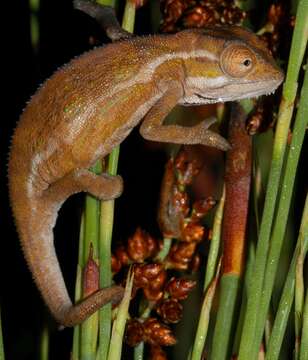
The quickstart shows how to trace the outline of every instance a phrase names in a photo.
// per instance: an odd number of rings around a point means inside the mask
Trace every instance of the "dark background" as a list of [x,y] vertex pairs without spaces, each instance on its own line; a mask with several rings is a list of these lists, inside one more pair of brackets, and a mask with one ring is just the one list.
[[[35,359],[39,337],[45,317],[49,320],[53,329],[51,337],[51,359],[69,359],[73,331],[69,329],[59,332],[49,315],[32,280],[22,255],[9,206],[6,169],[10,139],[20,114],[36,88],[60,66],[89,48],[89,36],[94,35],[103,41],[108,41],[103,35],[95,21],[79,11],[73,10],[71,0],[41,0],[41,9],[39,14],[40,28],[40,39],[38,53],[34,53],[31,45],[30,30],[30,12],[27,0],[11,0],[2,7],[3,42],[2,69],[4,82],[2,99],[1,146],[1,250],[0,272],[1,280],[1,308],[5,350],[7,359]],[[125,192],[116,204],[115,240],[126,239],[139,225],[153,234],[158,234],[156,219],[157,198],[164,165],[165,155],[152,144],[146,143],[135,129],[121,148],[119,171],[125,182]],[[60,212],[55,232],[56,247],[65,278],[71,294],[74,290],[75,271],[77,260],[79,222],[84,196],[80,194],[73,197],[66,202]],[[138,11],[136,22],[136,33],[141,34],[151,33],[151,23],[142,19],[149,19],[149,6]]]

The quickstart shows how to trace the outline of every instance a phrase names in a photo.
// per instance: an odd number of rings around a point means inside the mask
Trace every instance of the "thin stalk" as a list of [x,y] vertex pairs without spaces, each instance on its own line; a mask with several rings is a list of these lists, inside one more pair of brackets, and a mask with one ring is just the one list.
[[[302,326],[302,333],[297,335],[299,336],[299,339],[301,334],[300,355],[300,360],[308,360],[308,289],[305,296],[305,303],[300,311],[300,314],[298,314],[302,320],[301,324]],[[304,262],[308,247],[308,194],[307,194],[303,213],[302,220],[299,237],[300,237],[300,253],[299,258],[302,257],[301,262]],[[303,278],[303,272],[302,275]]]
[[233,104],[229,124],[229,140],[233,148],[228,152],[226,162],[225,184],[226,188],[226,196],[222,226],[223,262],[223,273],[221,279],[220,287],[221,291],[217,316],[214,332],[213,342],[211,358],[223,360],[228,358],[231,351],[232,328],[233,328],[236,309],[236,303],[241,282],[246,236],[247,217],[248,213],[249,201],[251,170],[251,152],[252,148],[251,139],[245,128],[245,121],[247,114],[241,104]]
[[254,244],[250,239],[248,246],[248,259],[246,262],[246,270],[244,275],[244,279],[242,291],[240,312],[236,329],[233,345],[232,355],[235,357],[238,353],[243,326],[245,313],[247,306],[247,294],[252,275],[253,268],[255,257],[255,248]]
[[172,239],[170,238],[164,238],[163,241],[163,246],[161,250],[159,252],[155,258],[155,261],[163,262],[164,260],[168,254],[170,250],[172,243]]
[[[40,355],[40,360],[48,360],[49,358],[49,339],[50,341],[49,334],[49,328],[46,321],[45,322],[43,328],[40,334],[40,347],[39,351]],[[1,360],[1,355],[0,358]]]
[[[84,242],[82,256],[82,269],[85,269],[91,248],[93,252],[93,260],[97,259],[99,234],[99,201],[90,195],[86,195],[84,217],[84,235],[83,240]],[[93,314],[81,324],[80,331],[80,360],[94,360],[96,355],[97,340],[98,332],[98,318],[97,314]],[[101,173],[102,167],[99,161],[91,170],[97,174]],[[81,280],[85,282],[85,279]]]
[[305,291],[304,288],[304,264],[307,251],[308,235],[308,193],[307,195],[305,205],[302,218],[302,222],[299,235],[300,243],[300,250],[296,266],[295,292],[295,348],[295,360],[299,359],[299,349],[300,341],[302,326],[302,320],[303,316]]
[[220,199],[218,207],[215,216],[214,220],[212,237],[207,262],[205,275],[204,286],[204,291],[207,289],[212,280],[213,280],[217,265],[217,262],[221,239],[221,226],[223,214],[223,210],[225,201],[225,187],[224,187],[221,199]]
[[133,284],[133,272],[130,270],[128,274],[127,279],[124,296],[118,308],[116,319],[114,321],[113,325],[109,351],[108,360],[120,360],[122,351],[123,339],[125,328],[126,322],[129,314],[128,312]]
[[[77,266],[76,274],[75,289],[75,303],[76,303],[81,300],[82,292],[82,271],[84,244],[84,214],[83,212],[81,219],[79,239],[78,263]],[[80,325],[78,325],[74,327],[73,339],[72,356],[72,360],[78,360],[80,357]]]
[[0,360],[5,360],[4,349],[3,342],[2,327],[1,312],[0,313]]
[[[296,247],[289,270],[280,301],[270,339],[266,356],[266,360],[274,360],[279,359],[283,338],[287,325],[287,323],[294,297],[297,265],[300,257],[305,258],[308,248],[308,195],[307,195],[304,209],[302,219],[299,235]],[[303,304],[302,302],[302,306],[299,310],[299,317],[302,318]]]
[[38,49],[40,33],[39,22],[38,16],[40,8],[40,0],[30,0],[30,8],[31,12],[30,19],[31,35],[31,39],[32,47],[35,53],[37,53]]
[[[268,311],[278,265],[282,247],[292,197],[296,171],[303,142],[306,128],[308,124],[308,108],[307,104],[308,94],[308,72],[306,69],[303,86],[301,91],[299,107],[296,116],[291,143],[286,165],[285,175],[283,179],[279,203],[271,241],[271,245],[268,257],[264,281],[264,287],[259,310],[260,308],[256,331],[256,345],[261,342],[265,320]],[[308,20],[308,0],[307,2],[307,22]]]
[[[99,256],[100,262],[100,287],[106,287],[110,286],[112,282],[111,263],[111,246],[114,216],[114,200],[110,200],[101,202],[100,211],[101,211],[100,224]],[[97,359],[102,360],[106,360],[109,350],[109,346],[111,331],[112,314],[111,313],[111,304],[108,304],[99,310],[99,322],[100,326],[99,331],[99,348],[97,354]],[[127,5],[131,1],[127,1],[123,17],[123,28],[128,31],[133,31],[135,19],[135,14],[131,12],[131,5]],[[118,145],[111,153],[108,158],[108,165],[107,172],[111,175],[116,175],[117,171],[120,148]],[[99,3],[107,5],[114,5],[114,1],[102,0]],[[130,13],[129,17],[127,14],[128,10]]]
[[303,321],[302,334],[300,350],[300,360],[308,360],[308,288],[306,291],[305,302],[305,304],[303,314]]
[[[256,340],[256,331],[255,324],[257,324],[259,313],[259,305],[263,296],[262,289],[270,237],[276,201],[287,141],[288,131],[292,115],[297,88],[297,81],[300,68],[306,48],[308,29],[308,0],[300,0],[298,7],[295,29],[294,30],[286,80],[283,89],[283,99],[280,105],[278,120],[273,150],[273,155],[266,196],[263,214],[261,223],[259,239],[256,252],[256,257],[254,269],[254,277],[250,287],[248,299],[247,310],[244,323],[242,340],[240,345],[239,360],[256,359],[258,353],[260,329]],[[263,328],[264,324],[259,324]]]
[[296,260],[298,256],[298,247],[294,254],[289,270],[280,300],[276,316],[267,347],[266,360],[275,360],[279,359],[279,355],[281,350],[282,343],[286,329],[289,316],[293,302],[294,297],[295,277]]
[[134,360],[143,360],[144,352],[144,343],[143,341],[139,343],[134,349]]
[[202,306],[199,319],[197,330],[193,347],[192,354],[190,358],[192,360],[197,360],[201,359],[207,335],[210,318],[210,313],[212,306],[214,296],[216,292],[217,285],[219,277],[220,270],[221,264],[221,260],[217,267],[216,273],[215,277],[207,287],[207,288]]
[[111,6],[111,7],[115,7],[116,3],[116,0],[96,0],[96,2],[102,5]]

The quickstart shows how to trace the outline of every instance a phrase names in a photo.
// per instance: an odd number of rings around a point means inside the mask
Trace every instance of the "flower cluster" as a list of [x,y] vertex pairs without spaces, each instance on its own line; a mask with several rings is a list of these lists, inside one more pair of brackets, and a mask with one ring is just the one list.
[[238,8],[235,1],[217,0],[162,0],[161,3],[163,18],[161,29],[164,32],[174,32],[184,28],[201,28],[210,24],[226,24],[241,25],[246,16],[246,12]]
[[[169,270],[196,270],[200,262],[200,255],[196,253],[197,247],[200,242],[209,239],[209,231],[201,224],[201,220],[216,203],[212,197],[191,201],[188,191],[200,169],[196,161],[192,160],[185,150],[181,150],[175,159],[171,159],[167,164],[165,173],[162,183],[158,218],[161,232],[165,241],[156,239],[140,228],[128,239],[127,244],[118,246],[114,251],[112,258],[112,269],[115,274],[133,264],[134,279],[132,296],[136,301],[140,300],[144,308],[136,317],[132,317],[127,324],[126,335],[126,341],[128,345],[135,346],[142,342],[147,343],[150,348],[149,354],[152,359],[168,359],[162,347],[174,345],[176,340],[169,326],[180,321],[182,317],[183,309],[182,301],[186,299],[191,291],[195,286],[195,281],[182,278],[170,277]],[[168,241],[171,246],[166,248]]]

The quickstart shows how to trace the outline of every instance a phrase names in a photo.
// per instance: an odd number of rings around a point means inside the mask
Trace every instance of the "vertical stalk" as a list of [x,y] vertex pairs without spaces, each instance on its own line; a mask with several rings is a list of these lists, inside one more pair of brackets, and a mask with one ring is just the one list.
[[[274,224],[273,232],[271,240],[271,246],[269,251],[265,275],[263,294],[260,304],[260,310],[257,325],[256,338],[256,342],[260,344],[262,336],[264,325],[269,306],[273,288],[282,246],[293,192],[296,171],[303,142],[306,128],[308,124],[308,108],[306,102],[308,98],[308,72],[306,69],[303,86],[301,92],[299,107],[297,113],[293,131],[292,139],[286,165],[285,175],[284,175],[276,218]],[[308,14],[308,1],[307,3],[307,16]]]
[[250,187],[251,169],[251,152],[252,148],[251,139],[245,128],[245,120],[248,114],[239,103],[233,104],[229,126],[229,140],[233,148],[227,153],[225,182],[226,190],[226,196],[222,229],[223,255],[223,272],[220,285],[220,299],[216,323],[215,326],[211,358],[223,360],[229,358],[231,347],[230,342],[236,307],[236,302],[240,285],[244,255]]
[[[101,211],[100,220],[100,234],[99,247],[100,269],[100,287],[106,287],[110,286],[112,282],[111,263],[111,246],[114,215],[114,200],[110,200],[101,202],[100,211]],[[111,304],[108,304],[99,310],[99,320],[100,324],[99,337],[99,349],[97,355],[97,359],[102,360],[106,360],[108,355],[111,330]],[[135,5],[131,2],[127,0],[123,18],[123,28],[128,31],[132,32],[133,30],[135,18]],[[107,172],[111,175],[116,175],[118,163],[120,148],[118,145],[109,155]],[[101,0],[100,3],[110,5],[105,1]],[[130,16],[126,15],[129,10]],[[134,11],[131,10],[133,6]]]
[[262,325],[259,320],[259,330],[256,339],[256,326],[259,316],[259,306],[263,297],[262,291],[268,251],[270,242],[270,237],[276,201],[281,175],[289,128],[293,110],[297,87],[297,80],[306,47],[308,30],[308,0],[301,0],[298,5],[295,29],[294,30],[286,80],[283,89],[283,98],[280,106],[277,127],[275,137],[272,162],[260,230],[259,239],[256,252],[256,257],[254,269],[254,276],[252,280],[248,294],[248,302],[239,354],[239,360],[256,359],[257,357],[260,337],[264,324],[262,318]]
[[3,342],[2,327],[1,312],[0,313],[0,360],[5,360],[4,349]]
[[[82,269],[85,269],[90,253],[93,249],[93,256],[94,262],[97,258],[98,254],[99,228],[99,201],[95,198],[87,194],[85,202],[84,223],[84,242],[82,260]],[[96,352],[98,329],[98,315],[96,313],[92,315],[82,323],[80,329],[81,333],[80,344],[80,360],[95,360]],[[91,170],[97,174],[101,173],[102,166],[99,161]],[[84,296],[90,294],[82,294]],[[83,283],[85,280],[83,277]]]

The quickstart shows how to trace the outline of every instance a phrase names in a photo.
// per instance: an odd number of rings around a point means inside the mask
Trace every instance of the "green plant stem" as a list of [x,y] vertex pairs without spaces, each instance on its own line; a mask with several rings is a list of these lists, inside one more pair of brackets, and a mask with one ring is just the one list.
[[[40,334],[40,343],[39,347],[40,356],[40,360],[48,360],[49,358],[49,330],[47,322],[45,320],[42,330]],[[1,360],[1,355],[0,358]]]
[[308,290],[307,288],[306,292],[304,309],[303,314],[303,321],[302,334],[300,350],[300,360],[308,360]]
[[[84,240],[82,260],[82,272],[87,263],[91,247],[93,250],[93,258],[96,262],[98,255],[99,227],[100,211],[99,206],[100,202],[95,198],[90,195],[87,195],[85,200],[84,223],[84,235],[83,240]],[[98,331],[98,315],[96,313],[92,315],[81,324],[80,331],[80,360],[94,360],[96,356],[96,352]],[[100,174],[102,170],[101,162],[99,162],[91,169],[95,174]]]
[[120,360],[121,356],[125,327],[128,316],[128,312],[133,284],[133,274],[131,269],[128,274],[124,296],[118,308],[117,315],[113,325],[109,351],[108,356],[108,360]]
[[299,238],[300,240],[300,250],[296,266],[295,292],[295,355],[295,360],[297,360],[299,356],[299,348],[302,326],[302,322],[304,306],[305,289],[304,286],[304,264],[307,251],[308,235],[308,195],[307,193],[305,205],[302,218],[302,223],[301,225]]
[[192,360],[197,360],[201,359],[207,335],[210,317],[210,313],[212,306],[213,299],[215,294],[219,277],[220,269],[221,265],[221,261],[220,261],[216,271],[216,276],[207,287],[201,310],[197,329],[191,357],[189,358]]
[[143,360],[144,352],[144,343],[143,341],[139,343],[134,349],[134,360]]
[[289,270],[285,283],[282,294],[279,304],[274,323],[267,348],[266,360],[275,360],[279,359],[279,355],[281,350],[281,347],[286,328],[294,297],[295,278],[295,274],[296,260],[298,253],[297,249],[294,254]]
[[[287,141],[288,132],[293,110],[297,87],[297,80],[299,71],[303,58],[307,42],[308,26],[307,16],[308,12],[308,0],[302,0],[299,2],[296,22],[292,42],[286,81],[283,88],[283,99],[280,106],[277,126],[274,143],[272,163],[269,178],[264,209],[261,223],[259,239],[256,252],[256,257],[254,269],[254,275],[248,295],[247,310],[244,323],[243,331],[238,360],[257,359],[260,336],[264,327],[264,315],[262,321],[258,321],[260,313],[259,312],[259,306],[264,296],[262,292],[263,283],[270,237],[276,201]],[[262,316],[267,307],[263,300],[263,309]],[[258,322],[258,329],[257,331],[255,325]]]
[[204,291],[207,289],[212,280],[213,280],[217,265],[217,262],[221,239],[221,226],[223,214],[223,210],[225,201],[225,187],[224,187],[222,196],[219,203],[215,216],[214,220],[212,237],[207,262],[205,275],[204,286]]
[[4,351],[3,340],[2,327],[1,312],[0,310],[0,360],[4,360],[5,358]]
[[168,254],[170,250],[172,243],[172,239],[170,238],[164,238],[163,241],[163,247],[160,251],[155,258],[155,261],[163,262],[166,257]]
[[[302,333],[298,335],[298,342],[301,335],[300,354],[300,360],[308,360],[308,289],[305,296],[305,305],[303,303],[300,311],[299,315],[302,320],[301,324],[302,328]],[[307,253],[308,247],[308,194],[307,194],[303,213],[302,220],[299,237],[300,239],[300,250],[299,261],[304,264],[305,257]],[[301,277],[303,280],[303,270],[301,273]]]
[[[308,124],[308,108],[307,104],[308,94],[308,72],[306,69],[303,86],[301,92],[299,107],[297,113],[293,131],[292,139],[286,165],[285,175],[283,179],[280,198],[276,218],[274,225],[271,241],[271,245],[268,257],[264,281],[264,286],[263,295],[261,299],[260,308],[256,331],[256,342],[260,344],[262,336],[264,325],[269,306],[280,256],[289,212],[295,179],[295,175],[303,142],[306,128]],[[308,3],[307,5],[307,15],[308,13]]]
[[[308,195],[307,195],[298,239],[296,247],[289,270],[280,301],[275,320],[267,350],[266,360],[274,360],[279,359],[279,355],[281,350],[281,346],[286,328],[289,315],[294,297],[295,284],[297,263],[301,256],[304,261],[308,248]],[[303,307],[303,302],[300,309],[298,309],[300,319],[302,317]]]
[[[82,266],[84,255],[83,256],[84,242],[84,214],[83,212],[81,219],[79,239],[78,263],[77,266],[76,274],[75,289],[75,303],[76,303],[81,300],[82,292]],[[72,360],[78,360],[80,357],[80,325],[78,325],[74,327],[73,339],[72,354]]]
[[211,359],[218,359],[223,360],[227,359],[228,350],[228,345],[225,340],[230,338],[231,328],[233,321],[234,314],[234,310],[236,305],[236,300],[239,289],[240,283],[240,279],[238,275],[230,274],[225,274],[221,277],[220,284],[220,299],[224,300],[220,302],[215,327],[213,341],[213,350],[211,354]]
[[[100,240],[99,243],[100,273],[100,287],[106,287],[110,286],[112,282],[111,263],[111,246],[114,215],[114,200],[110,200],[101,202]],[[108,304],[99,310],[99,322],[100,326],[99,331],[99,347],[97,355],[97,359],[102,360],[106,360],[108,355],[111,329],[111,304]],[[132,32],[134,27],[135,15],[130,5],[129,6],[130,1],[127,1],[123,17],[123,22],[122,27],[126,30]],[[120,150],[118,145],[111,153],[108,158],[108,167],[107,172],[111,175],[116,175]],[[101,0],[100,3],[107,5],[114,5],[114,2],[106,1]],[[129,10],[130,15],[126,14]]]

